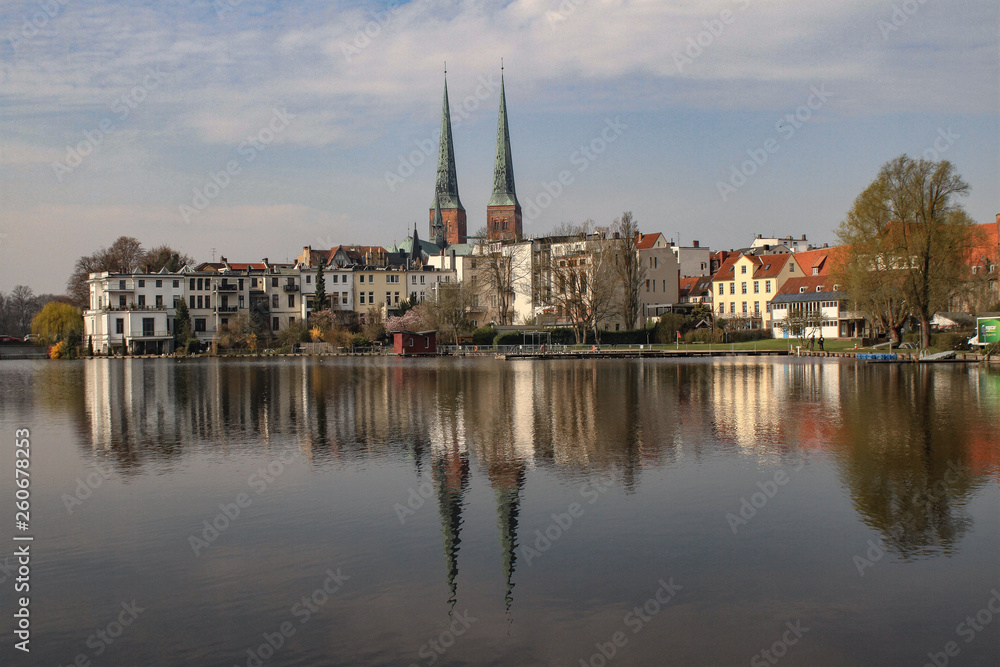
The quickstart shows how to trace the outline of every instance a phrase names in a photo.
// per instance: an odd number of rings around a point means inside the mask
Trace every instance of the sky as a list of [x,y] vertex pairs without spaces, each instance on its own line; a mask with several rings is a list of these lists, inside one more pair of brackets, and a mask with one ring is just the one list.
[[607,224],[631,210],[641,230],[722,250],[747,246],[756,234],[807,236],[813,243],[836,242],[835,230],[856,197],[887,161],[903,153],[951,162],[972,188],[962,203],[977,223],[993,222],[1000,209],[1000,45],[1000,8],[995,0],[839,0],[830,3],[795,0],[566,0],[362,2],[235,0],[184,1],[4,0],[0,5],[0,291],[26,283],[38,293],[62,293],[75,260],[130,234],[149,247],[166,243],[202,262],[225,256],[232,261],[293,260],[306,245],[393,244],[417,228],[426,238],[433,193],[446,62],[459,188],[471,234],[484,226],[492,184],[502,58],[514,168],[526,235],[543,235],[562,222]]

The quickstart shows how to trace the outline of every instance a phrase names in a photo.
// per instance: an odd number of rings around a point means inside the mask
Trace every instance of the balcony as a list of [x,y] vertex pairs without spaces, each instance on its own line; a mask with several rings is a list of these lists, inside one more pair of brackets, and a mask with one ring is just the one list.
[[286,284],[282,286],[284,292],[299,292],[299,286],[294,284]]
[[223,306],[215,308],[215,312],[220,313],[233,313],[238,312],[239,308],[238,306]]
[[143,331],[134,333],[129,337],[130,340],[143,339],[154,339],[152,338],[168,339],[173,337],[172,333],[166,331],[144,330]]
[[237,291],[238,287],[236,284],[221,283],[215,285],[215,291],[220,292],[233,292]]

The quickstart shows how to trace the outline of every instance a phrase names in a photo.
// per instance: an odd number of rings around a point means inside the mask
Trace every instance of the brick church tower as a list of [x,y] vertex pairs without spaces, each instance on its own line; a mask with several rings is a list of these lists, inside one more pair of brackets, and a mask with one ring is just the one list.
[[[467,240],[467,220],[466,211],[459,198],[447,86],[445,78],[438,165],[434,202],[429,211],[430,225],[430,237],[434,239],[443,238],[446,244],[464,244]],[[442,228],[435,229],[436,225]]]
[[518,239],[522,237],[522,209],[516,197],[504,86],[502,73],[496,155],[494,170],[494,189],[487,208],[487,233],[489,238]]

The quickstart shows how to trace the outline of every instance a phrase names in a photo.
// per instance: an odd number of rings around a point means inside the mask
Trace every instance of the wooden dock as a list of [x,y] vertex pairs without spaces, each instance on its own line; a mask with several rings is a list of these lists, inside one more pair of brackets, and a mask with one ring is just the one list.
[[626,349],[619,349],[565,350],[535,350],[498,353],[496,357],[505,360],[536,359],[613,359],[660,358],[725,357],[748,356],[754,357],[769,356],[789,356],[789,350],[708,350]]

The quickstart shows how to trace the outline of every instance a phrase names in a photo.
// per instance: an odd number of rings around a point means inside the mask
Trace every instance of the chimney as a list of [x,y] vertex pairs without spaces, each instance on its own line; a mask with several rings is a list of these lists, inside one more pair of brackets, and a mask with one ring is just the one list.
[[700,247],[699,242],[699,240],[694,240],[693,242],[693,246],[694,248],[698,248]]
[[801,241],[805,241],[807,240],[806,238],[806,234],[803,234],[802,237]]

